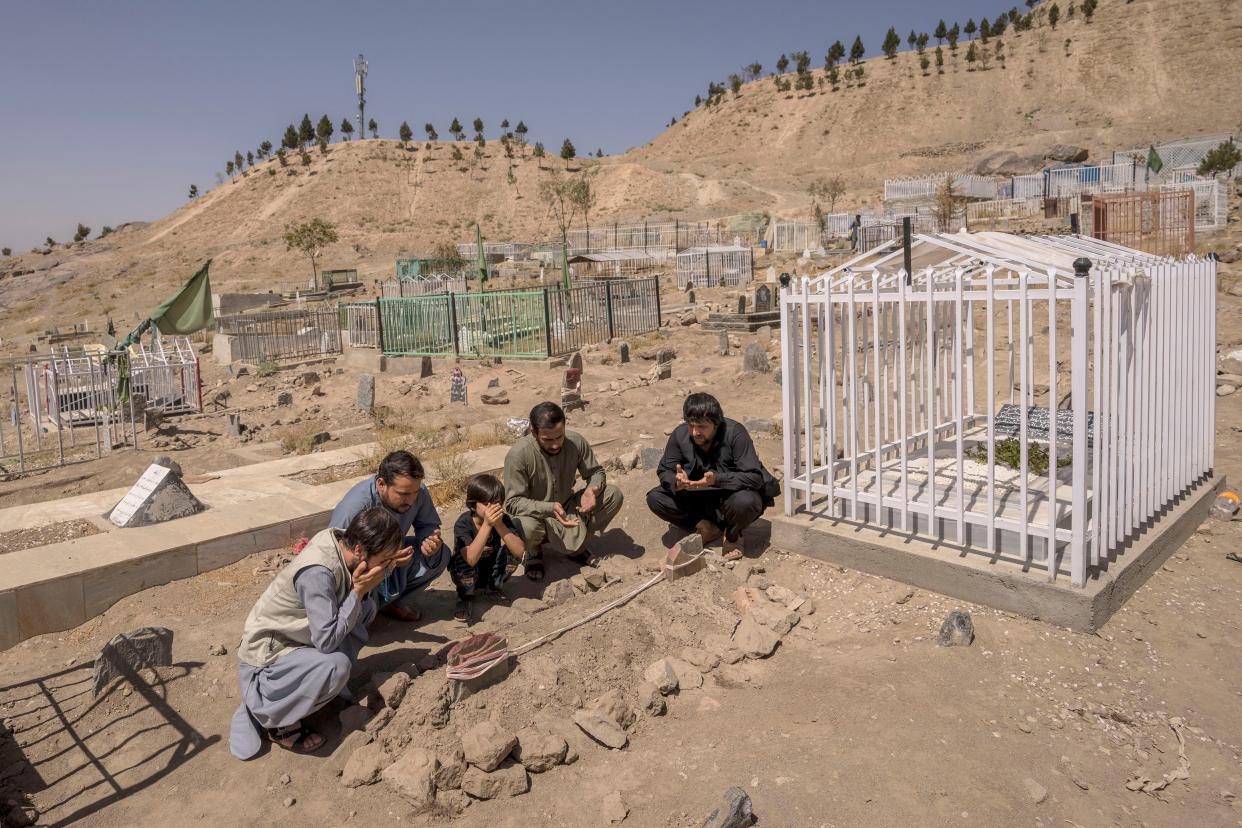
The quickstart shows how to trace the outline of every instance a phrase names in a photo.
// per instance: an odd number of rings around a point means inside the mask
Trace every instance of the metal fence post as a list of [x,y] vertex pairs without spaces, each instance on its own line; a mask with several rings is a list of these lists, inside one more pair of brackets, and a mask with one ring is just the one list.
[[546,357],[551,358],[552,354],[552,341],[551,318],[550,299],[549,288],[544,287],[543,292],[544,320],[545,342]]
[[[1087,377],[1090,340],[1089,321],[1090,282],[1089,275],[1092,264],[1088,258],[1083,257],[1074,261],[1074,296],[1072,306],[1071,335],[1072,348],[1071,363],[1071,400],[1073,427],[1072,446],[1072,466],[1074,471],[1071,510],[1070,570],[1072,584],[1080,587],[1085,584],[1087,565],[1087,482],[1086,473],[1088,456],[1087,435],[1088,392]],[[1050,558],[1049,566],[1055,566],[1055,560]]]
[[446,293],[448,304],[449,315],[450,333],[452,339],[453,351],[455,356],[460,356],[460,347],[459,342],[458,323],[454,293],[451,290]]
[[608,341],[611,342],[615,335],[614,331],[615,329],[613,312],[612,282],[604,282],[606,304],[608,335]]
[[375,301],[376,317],[376,328],[377,346],[381,354],[386,352],[384,337],[384,330],[382,312],[381,299],[377,297]]
[[652,277],[651,281],[653,284],[655,295],[656,310],[655,329],[657,330],[661,327],[662,321],[662,315],[659,284],[659,277]]

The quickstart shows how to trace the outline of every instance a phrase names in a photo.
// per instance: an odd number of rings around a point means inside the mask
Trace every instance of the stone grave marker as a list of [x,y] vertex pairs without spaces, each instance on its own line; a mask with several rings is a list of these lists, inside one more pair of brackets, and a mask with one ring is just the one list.
[[[450,403],[458,403],[467,404],[467,384],[465,376],[460,367],[455,367],[450,382]],[[489,388],[494,387],[489,383]],[[497,380],[496,386],[500,385]]]
[[574,369],[581,373],[583,369],[583,358],[580,351],[575,351],[571,356],[568,365],[569,369]]
[[718,355],[723,356],[728,356],[730,345],[728,331],[722,329],[718,334]]
[[423,356],[420,361],[420,379],[429,377],[433,375],[432,357],[428,356]]
[[772,296],[770,287],[766,284],[760,286],[757,290],[755,295],[754,312],[759,313],[771,312],[772,308]]
[[581,394],[581,368],[565,368],[561,391],[561,406],[565,411],[569,411],[585,407]]
[[140,669],[172,665],[172,651],[173,631],[162,627],[144,627],[114,636],[101,650],[94,663],[93,694],[96,696],[116,678],[136,679]]
[[357,408],[365,412],[369,413],[373,410],[375,398],[375,379],[374,375],[368,374],[361,374],[358,379],[356,403]]
[[746,312],[747,306],[747,298],[745,294],[743,294],[738,297],[736,313],[743,316]]
[[191,492],[175,471],[163,465],[151,464],[126,495],[108,512],[108,519],[115,525],[122,528],[130,528],[149,525],[195,514],[203,511],[205,507]]
[[[994,432],[997,438],[1010,437],[1021,437],[1021,407],[1015,404],[1004,404],[994,417]],[[1048,441],[1050,432],[1050,418],[1049,409],[1044,407],[1027,407],[1027,433],[1028,439]],[[1056,438],[1059,443],[1072,442],[1073,436],[1073,411],[1068,409],[1057,409],[1055,419]],[[1087,448],[1093,448],[1094,430],[1094,411],[1087,413]]]
[[746,345],[743,354],[743,371],[747,373],[770,373],[771,367],[767,352],[758,342],[752,342]]
[[630,344],[624,341],[619,344],[619,355],[621,364],[626,364],[630,362],[631,355],[630,354]]

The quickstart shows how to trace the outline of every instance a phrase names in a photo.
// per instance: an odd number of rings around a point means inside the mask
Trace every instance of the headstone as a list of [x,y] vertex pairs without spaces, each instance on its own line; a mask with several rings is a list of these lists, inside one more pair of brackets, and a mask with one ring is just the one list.
[[630,351],[630,344],[624,341],[619,344],[619,356],[621,364],[628,364],[631,358]]
[[770,287],[764,284],[757,289],[755,296],[754,313],[760,313],[770,312],[772,308],[772,296]]
[[157,627],[144,627],[114,636],[101,650],[94,663],[94,678],[93,691],[96,696],[114,679],[124,677],[133,680],[141,669],[172,665],[173,632],[167,628]]
[[777,281],[777,276],[775,266],[769,266],[766,271],[766,281],[771,283]]
[[750,373],[769,373],[771,368],[767,352],[762,346],[755,342],[750,342],[745,348],[743,354],[743,372]]
[[368,374],[363,374],[358,377],[357,396],[356,402],[357,408],[365,412],[369,413],[373,410],[375,398],[375,380],[374,375]]
[[576,370],[580,373],[583,369],[583,360],[581,352],[575,351],[570,357],[568,364],[568,368]]
[[771,325],[763,325],[756,330],[756,337],[760,343],[764,343],[771,342],[773,335],[773,331]]
[[204,506],[189,490],[179,476],[166,466],[151,464],[126,495],[109,511],[108,518],[113,524],[122,528],[129,528],[149,525],[191,515],[203,511]]
[[[1021,437],[1021,407],[1015,404],[1004,404],[994,417],[994,433],[999,437]],[[1050,418],[1049,409],[1044,407],[1027,407],[1027,433],[1028,439],[1048,441],[1050,432]],[[1056,437],[1059,442],[1073,442],[1073,411],[1069,409],[1057,409],[1056,414]],[[1094,429],[1094,412],[1087,411],[1087,448],[1093,447]]]
[[[450,402],[455,403],[468,404],[467,395],[467,384],[465,376],[460,367],[455,367],[450,381]],[[489,388],[494,387],[489,383]]]
[[430,356],[423,356],[420,361],[420,378],[426,378],[432,376],[433,372],[432,365],[432,360]]
[[231,413],[227,415],[226,431],[227,435],[231,437],[240,438],[244,432],[245,428],[241,422],[239,413]]
[[721,330],[718,335],[718,354],[721,356],[727,356],[729,353],[729,349],[730,345],[728,332],[724,330]]
[[658,381],[670,379],[672,374],[672,362],[663,362],[653,366],[649,376],[650,381]]
[[744,294],[738,297],[736,314],[743,315],[746,313],[747,303],[746,295]]
[[696,301],[695,292],[691,286],[687,292],[687,301],[693,305]]
[[657,364],[670,364],[675,357],[675,353],[672,349],[662,348],[657,352],[656,359]]
[[650,471],[657,468],[663,457],[663,450],[656,447],[645,447],[640,450],[639,455],[639,466],[644,470]]
[[584,407],[584,403],[581,395],[581,369],[571,367],[564,370],[561,392],[561,408],[568,411]]

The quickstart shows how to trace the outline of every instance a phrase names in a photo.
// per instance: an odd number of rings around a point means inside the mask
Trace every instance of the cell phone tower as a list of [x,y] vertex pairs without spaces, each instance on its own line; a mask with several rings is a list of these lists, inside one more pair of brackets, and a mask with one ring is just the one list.
[[361,52],[354,61],[355,81],[356,91],[358,98],[358,133],[360,139],[365,139],[366,131],[365,108],[365,80],[368,70],[368,63]]

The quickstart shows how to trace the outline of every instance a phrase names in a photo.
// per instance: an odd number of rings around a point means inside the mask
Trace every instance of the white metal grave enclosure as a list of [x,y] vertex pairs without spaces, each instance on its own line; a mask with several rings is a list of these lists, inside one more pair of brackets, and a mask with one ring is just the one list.
[[1079,587],[1124,551],[1128,541],[1158,521],[1163,511],[1202,481],[1213,468],[1215,289],[1215,262],[1162,258],[1081,236],[1018,237],[1002,233],[915,235],[907,277],[901,244],[890,242],[781,295],[782,370],[786,514],[804,513],[892,534],[955,556],[973,553],[1046,571],[1049,581],[1064,573]]
[[748,285],[753,279],[753,250],[748,247],[723,246],[691,247],[676,256],[677,285],[680,290],[690,286],[698,287],[721,286],[738,287]]
[[156,337],[150,344],[136,343],[129,347],[129,365],[132,392],[143,395],[148,409],[157,410],[166,415],[197,413],[202,410],[201,376],[199,362],[188,337]]

